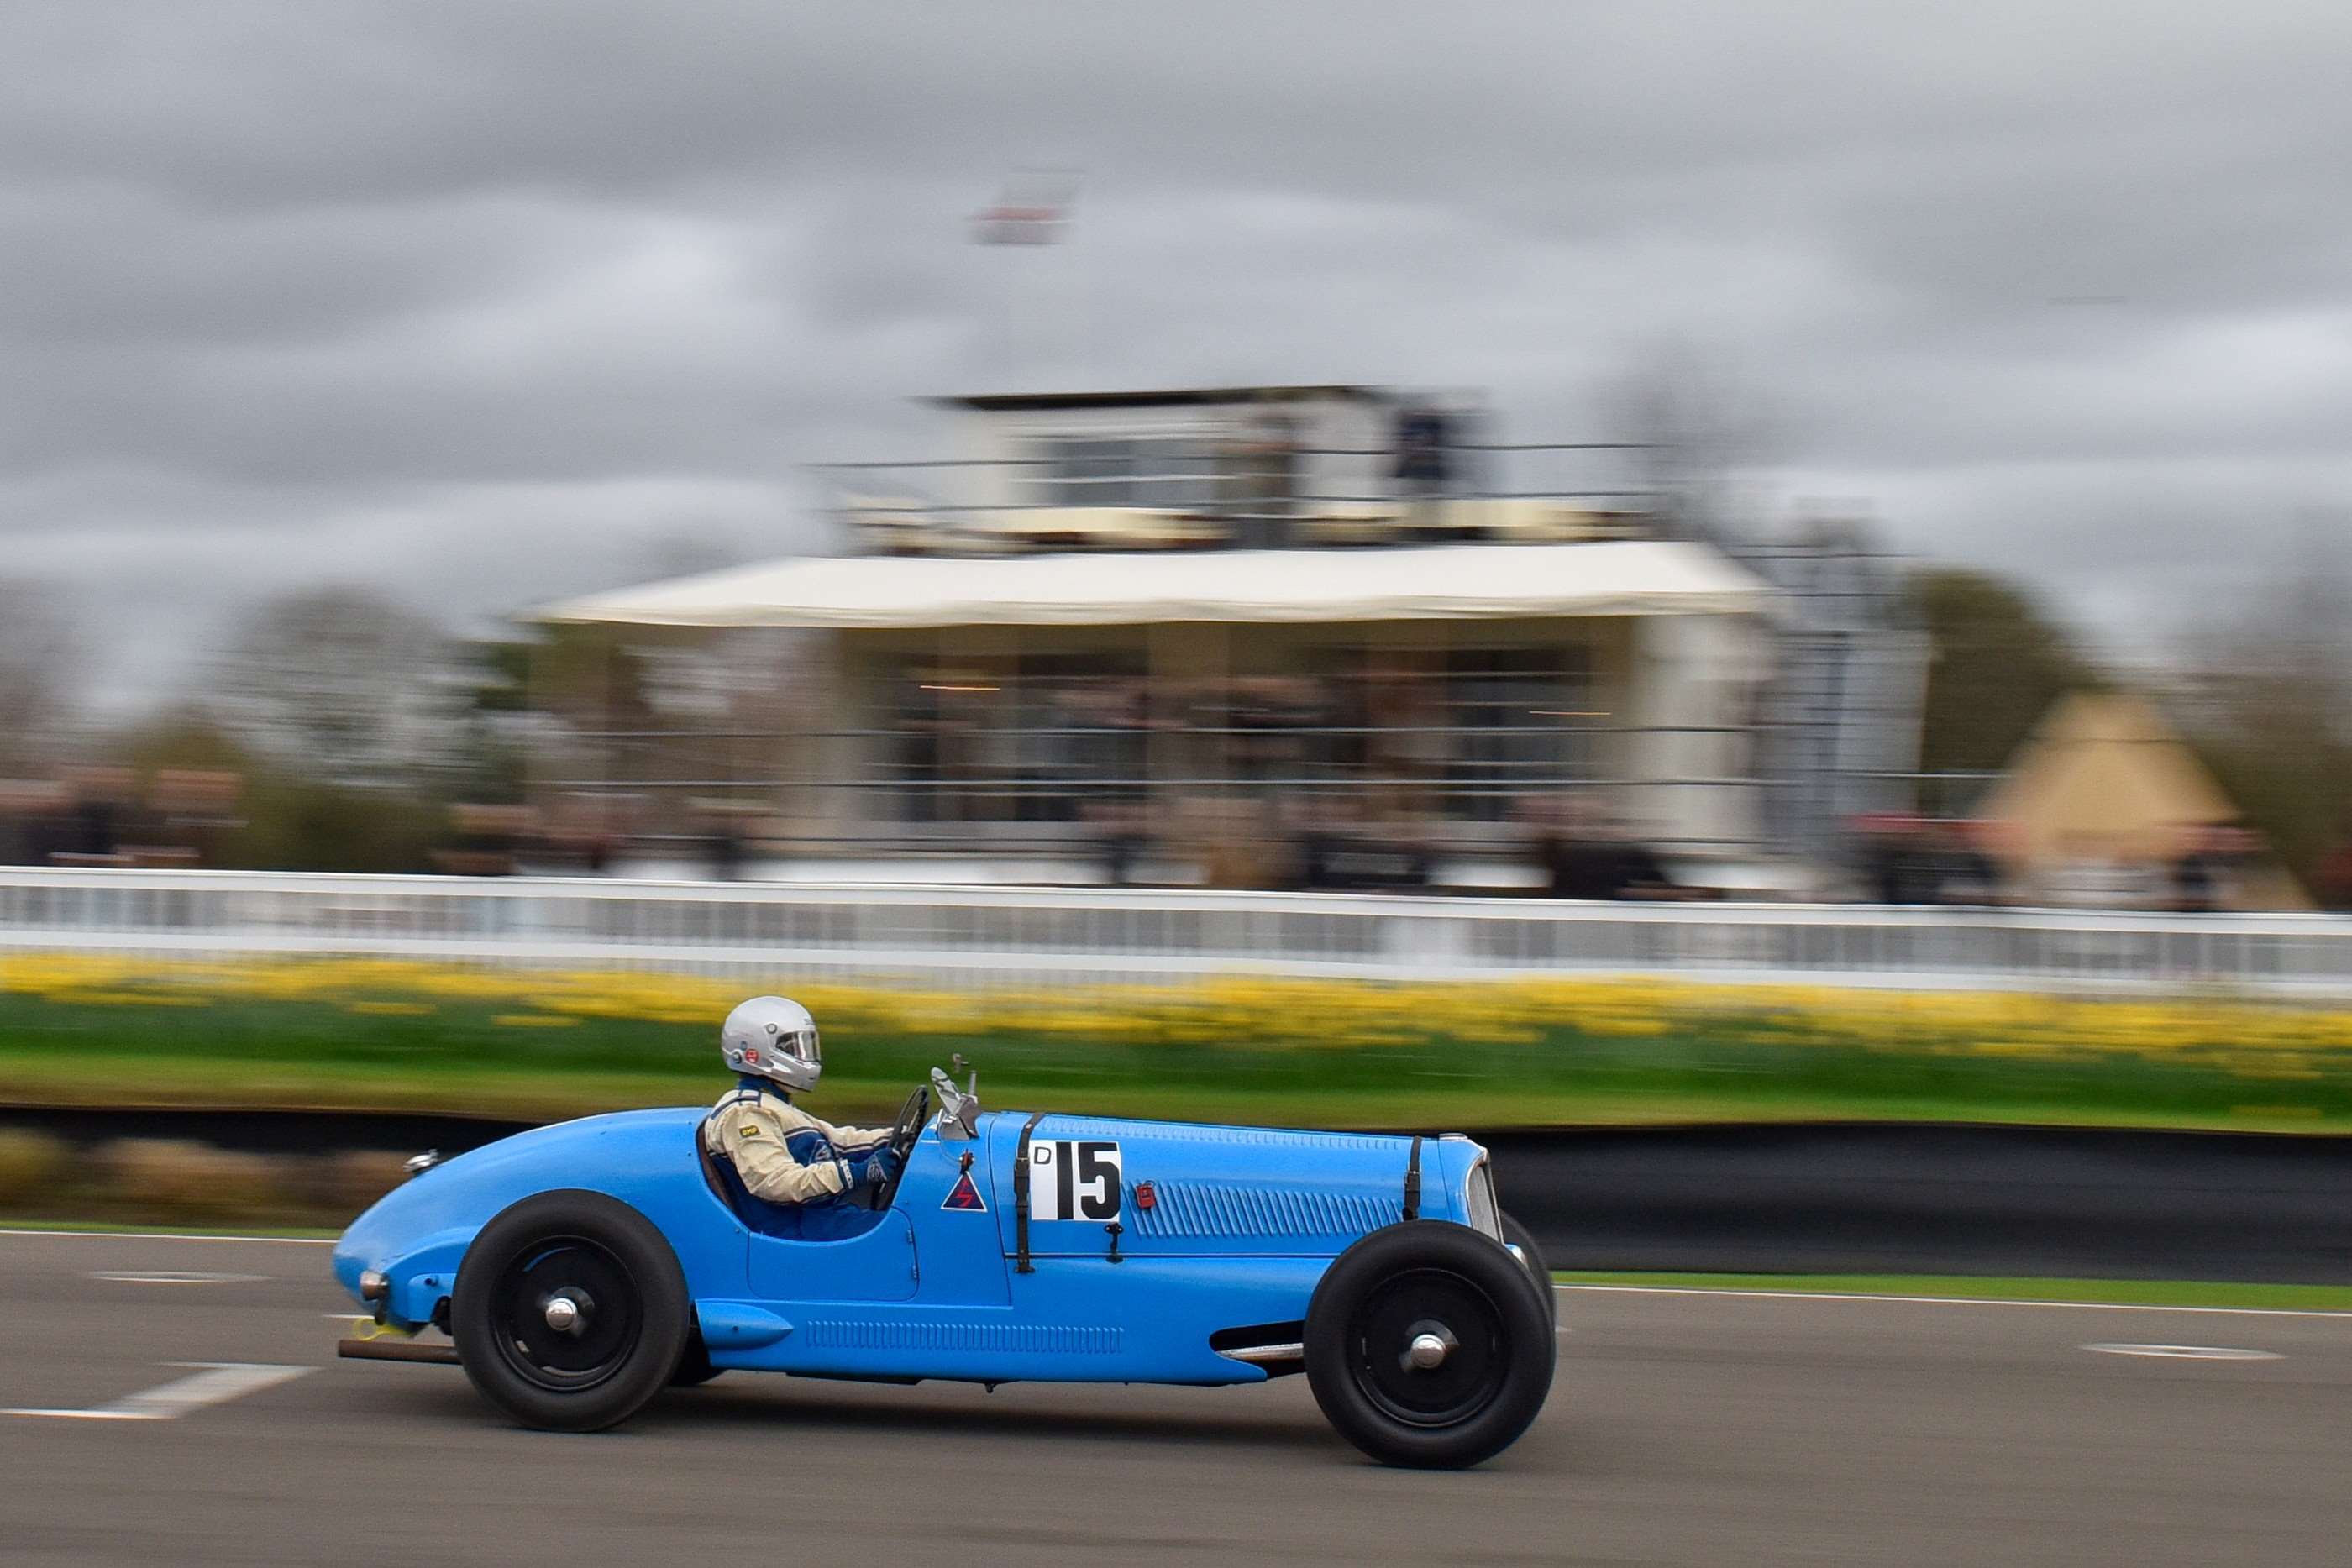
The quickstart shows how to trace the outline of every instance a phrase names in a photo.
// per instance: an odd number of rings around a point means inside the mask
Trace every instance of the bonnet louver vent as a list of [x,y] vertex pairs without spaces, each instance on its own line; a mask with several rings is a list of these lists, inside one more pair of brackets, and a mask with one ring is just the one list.
[[1160,1181],[1156,1185],[1156,1203],[1148,1210],[1129,1204],[1128,1220],[1136,1236],[1171,1238],[1251,1237],[1355,1237],[1402,1220],[1402,1202],[1358,1195],[1330,1195],[1247,1185]]

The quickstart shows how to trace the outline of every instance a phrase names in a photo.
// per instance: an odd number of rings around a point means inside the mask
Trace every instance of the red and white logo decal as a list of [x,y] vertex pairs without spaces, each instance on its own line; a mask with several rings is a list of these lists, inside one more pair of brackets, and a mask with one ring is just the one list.
[[941,1205],[942,1209],[986,1212],[987,1207],[968,1169],[961,1173],[946,1196]]

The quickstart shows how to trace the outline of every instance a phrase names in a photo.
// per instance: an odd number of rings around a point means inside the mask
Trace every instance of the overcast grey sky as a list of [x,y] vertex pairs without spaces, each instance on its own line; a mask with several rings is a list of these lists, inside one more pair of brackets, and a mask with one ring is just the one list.
[[[711,559],[788,553],[812,538],[796,465],[826,457],[926,455],[940,435],[909,396],[1062,380],[1124,385],[1349,380],[1489,389],[1513,439],[1609,434],[1601,394],[1662,342],[1687,343],[1767,416],[1761,494],[1866,502],[1901,547],[2024,570],[2071,613],[2128,642],[2275,558],[2305,518],[2352,502],[2352,6],[2314,4],[1501,4],[1301,5],[724,3],[383,4],[13,0],[0,69],[0,570],[58,585],[97,633],[93,678],[119,699],[168,686],[176,663],[259,592],[310,581],[363,581],[452,617],[476,615]],[[1086,170],[1073,246],[1052,252],[972,247],[964,222],[1022,164]]]

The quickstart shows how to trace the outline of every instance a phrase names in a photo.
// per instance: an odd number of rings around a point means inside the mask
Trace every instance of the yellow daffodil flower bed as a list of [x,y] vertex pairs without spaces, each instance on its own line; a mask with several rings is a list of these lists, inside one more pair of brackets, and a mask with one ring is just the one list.
[[[1234,977],[1164,986],[945,992],[880,983],[771,981],[811,1006],[824,1030],[827,1071],[819,1106],[842,1119],[887,1112],[930,1065],[961,1050],[979,1065],[992,1105],[1358,1126],[1525,1126],[1620,1122],[1840,1117],[2325,1129],[2352,1128],[2352,1011],[2216,999],[2095,1000],[1997,994],[1923,994],[1580,978],[1441,985]],[[162,965],[145,959],[32,955],[0,958],[0,1100],[18,1103],[110,1103],[425,1109],[522,1117],[710,1098],[726,1084],[714,1049],[719,1020],[758,983],[681,975],[473,967],[373,959],[305,959]]]

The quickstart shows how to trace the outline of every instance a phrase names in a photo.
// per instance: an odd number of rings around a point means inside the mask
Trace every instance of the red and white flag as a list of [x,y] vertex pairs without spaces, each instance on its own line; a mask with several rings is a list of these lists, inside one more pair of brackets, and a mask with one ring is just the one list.
[[1076,187],[1076,176],[1063,171],[1031,171],[1017,175],[1009,182],[998,202],[972,215],[972,238],[977,244],[1002,246],[1035,246],[1057,243],[1065,235]]

